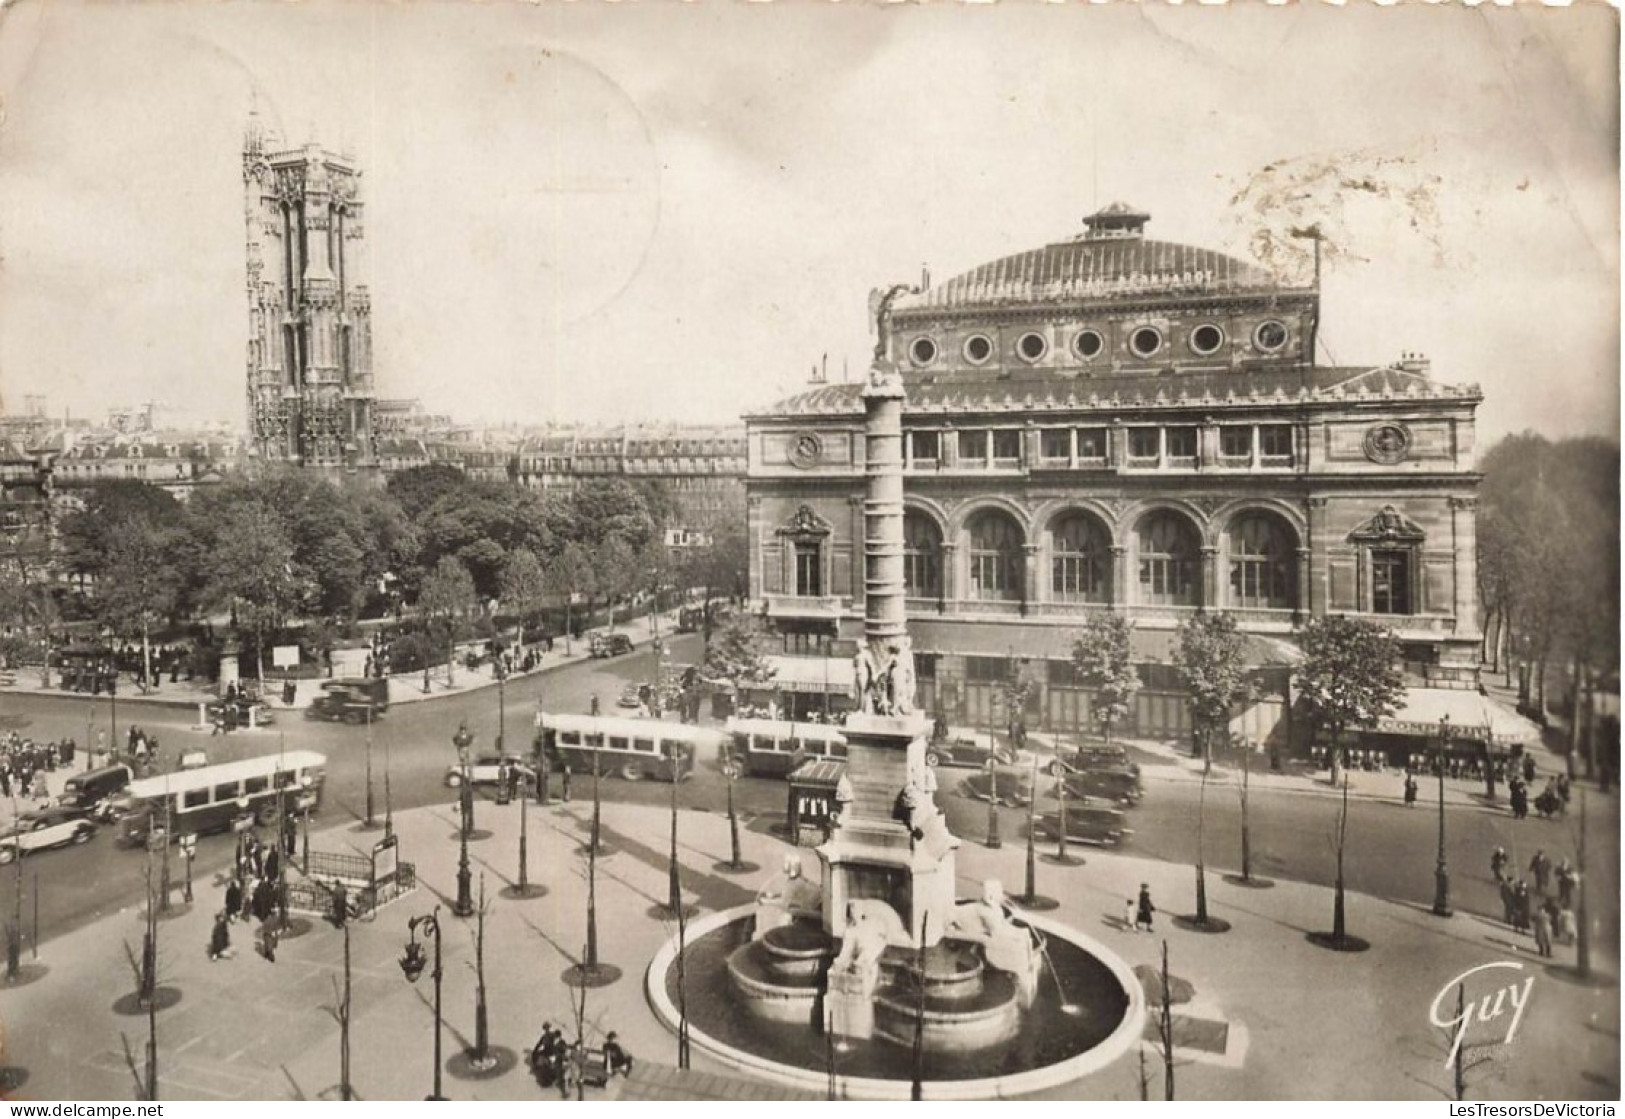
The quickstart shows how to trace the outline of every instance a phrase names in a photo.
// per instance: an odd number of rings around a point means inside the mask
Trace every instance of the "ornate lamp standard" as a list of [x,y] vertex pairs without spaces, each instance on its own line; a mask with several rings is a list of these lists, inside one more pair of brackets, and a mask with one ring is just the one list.
[[409,940],[399,964],[408,981],[415,983],[424,970],[426,962],[423,946],[417,942],[416,935],[420,927],[425,939],[434,941],[434,968],[431,976],[434,983],[434,1011],[435,1021],[433,1091],[426,1099],[432,1101],[445,1101],[442,1091],[442,980],[443,976],[440,926],[438,920],[439,908],[437,905],[431,914],[410,918],[408,922]]
[[990,754],[986,764],[989,778],[989,794],[986,845],[990,850],[1002,847],[998,808],[998,775],[996,754]]
[[473,915],[474,905],[471,894],[471,875],[468,851],[468,839],[473,826],[473,800],[469,748],[474,740],[465,723],[461,723],[452,743],[457,747],[461,770],[461,780],[459,788],[461,812],[461,826],[459,832],[460,851],[457,878],[458,896],[452,912],[460,918]]
[[682,904],[678,855],[678,799],[677,790],[680,774],[681,746],[673,742],[668,748],[671,783],[670,808],[670,841],[667,908],[673,916],[680,919],[682,915]]
[[1437,767],[1439,799],[1438,847],[1435,875],[1435,895],[1431,911],[1433,915],[1441,917],[1453,916],[1450,904],[1450,886],[1446,855],[1446,837],[1444,783],[1447,747],[1453,733],[1447,715],[1440,719]]
[[369,699],[366,712],[367,731],[365,757],[366,771],[365,802],[365,816],[363,826],[365,830],[373,830],[378,826],[375,817],[374,789],[372,760],[373,748],[372,724],[373,706]]

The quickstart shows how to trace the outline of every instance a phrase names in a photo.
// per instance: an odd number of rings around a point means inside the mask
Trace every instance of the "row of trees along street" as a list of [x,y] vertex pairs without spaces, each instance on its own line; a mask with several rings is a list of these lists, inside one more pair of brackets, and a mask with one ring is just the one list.
[[700,588],[720,598],[745,592],[743,516],[719,515],[713,524],[693,525],[710,544],[676,549],[665,547],[664,528],[677,523],[675,505],[659,484],[614,478],[586,481],[571,491],[544,494],[503,483],[472,480],[453,467],[435,464],[394,474],[384,486],[270,465],[197,490],[187,504],[145,482],[111,481],[66,491],[56,547],[31,564],[9,563],[0,574],[0,621],[20,631],[0,652],[12,663],[38,663],[44,641],[62,641],[62,623],[79,621],[143,648],[204,618],[229,614],[260,656],[280,631],[298,625],[303,643],[318,654],[365,618],[415,614],[417,632],[403,632],[396,651],[414,669],[440,660],[451,641],[492,635],[491,604],[523,631],[579,632],[600,608],[613,625],[618,609],[664,588]]
[[[1600,684],[1617,693],[1620,617],[1619,550],[1620,454],[1616,444],[1599,438],[1576,438],[1553,442],[1531,432],[1505,438],[1485,453],[1478,524],[1478,586],[1485,617],[1483,658],[1490,672],[1504,673],[1508,687],[1516,681],[1523,711],[1544,724],[1555,706],[1568,723],[1571,756],[1583,758],[1588,778],[1596,775],[1598,756],[1593,744],[1603,737],[1584,717]],[[1556,705],[1549,702],[1549,689],[1561,697]]]

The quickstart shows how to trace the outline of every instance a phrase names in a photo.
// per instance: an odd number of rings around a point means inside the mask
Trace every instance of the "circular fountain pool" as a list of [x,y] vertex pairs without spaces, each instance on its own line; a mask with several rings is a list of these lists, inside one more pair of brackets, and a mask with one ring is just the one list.
[[[882,1008],[893,1024],[871,1040],[830,1043],[823,1033],[818,999],[794,999],[766,1018],[741,993],[741,975],[773,989],[782,977],[753,971],[760,953],[740,950],[750,943],[754,907],[745,906],[697,920],[689,927],[684,963],[689,1030],[692,1044],[729,1065],[754,1074],[819,1091],[828,1090],[833,1063],[837,1092],[844,1098],[908,1098],[913,1061],[909,1007]],[[1029,1093],[1073,1080],[1105,1066],[1130,1048],[1143,1031],[1144,1005],[1140,987],[1129,968],[1103,945],[1057,922],[1023,915],[1045,937],[1048,956],[1033,1004],[984,1046],[926,1046],[923,1059],[926,1098],[946,1099],[990,1098]],[[646,990],[659,1018],[674,1031],[679,1022],[675,939],[664,944],[650,965]],[[974,998],[960,1012],[974,1012]],[[988,997],[997,997],[997,981]]]

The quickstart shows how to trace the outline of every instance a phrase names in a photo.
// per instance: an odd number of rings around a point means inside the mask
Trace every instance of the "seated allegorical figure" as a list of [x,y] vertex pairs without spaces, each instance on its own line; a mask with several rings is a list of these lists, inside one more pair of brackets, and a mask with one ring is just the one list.
[[873,899],[848,901],[840,951],[830,966],[832,982],[854,984],[870,992],[878,980],[880,959],[889,943],[907,943],[907,934],[896,912],[883,902]]
[[785,855],[782,872],[767,881],[757,894],[753,938],[758,939],[774,928],[789,924],[798,916],[817,917],[821,914],[822,894],[820,885],[805,878],[800,857],[794,854]]
[[957,939],[980,943],[987,963],[990,967],[1010,973],[1016,978],[1022,1005],[1029,1005],[1036,991],[1042,963],[1039,946],[1031,929],[1015,924],[1007,907],[1001,882],[990,878],[984,882],[980,900],[958,903],[949,919],[946,935]]

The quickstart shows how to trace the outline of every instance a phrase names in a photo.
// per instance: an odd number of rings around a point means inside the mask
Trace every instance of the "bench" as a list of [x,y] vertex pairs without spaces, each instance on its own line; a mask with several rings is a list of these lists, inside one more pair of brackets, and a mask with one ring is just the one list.
[[602,1088],[607,1084],[611,1076],[607,1055],[602,1049],[590,1047],[573,1051],[574,1074],[584,1083],[593,1087]]

